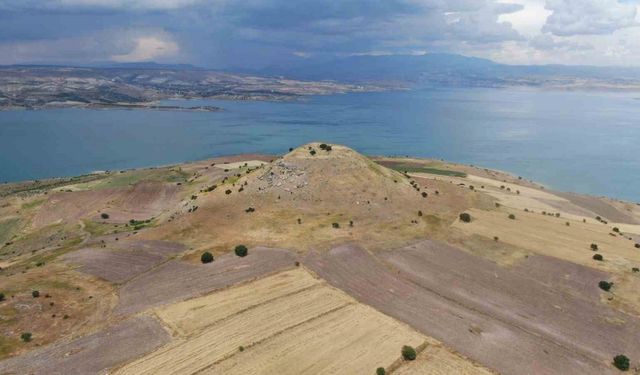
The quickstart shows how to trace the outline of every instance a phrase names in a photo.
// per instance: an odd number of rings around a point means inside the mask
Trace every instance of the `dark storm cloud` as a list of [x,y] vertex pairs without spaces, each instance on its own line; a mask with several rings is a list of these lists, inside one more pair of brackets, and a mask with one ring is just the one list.
[[[235,66],[256,67],[297,59],[295,55],[320,56],[339,56],[358,53],[404,53],[443,47],[455,51],[457,44],[497,43],[522,38],[509,24],[497,21],[500,14],[518,11],[522,6],[486,0],[358,0],[331,1],[311,0],[102,0],[40,0],[12,1],[0,0],[0,44],[4,44],[4,51],[10,51],[7,46],[19,47],[20,54],[0,62],[28,60],[35,61],[59,60],[61,45],[70,58],[77,61],[107,59],[114,55],[123,56],[122,47],[150,49],[141,43],[175,44],[177,48],[166,48],[166,53],[149,56],[158,59],[188,61],[205,66]],[[68,50],[81,39],[79,46],[92,46],[73,53]]]

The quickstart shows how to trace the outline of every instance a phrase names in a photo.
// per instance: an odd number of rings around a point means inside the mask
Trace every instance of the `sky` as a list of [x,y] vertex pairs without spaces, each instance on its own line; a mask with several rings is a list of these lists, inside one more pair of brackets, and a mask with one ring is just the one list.
[[0,0],[0,64],[36,63],[87,64],[110,62],[134,62],[187,63],[204,67],[228,69],[259,69],[271,66],[284,66],[309,61],[320,61],[356,55],[451,53],[482,57],[509,64],[546,64],[640,66],[640,0],[312,0]]

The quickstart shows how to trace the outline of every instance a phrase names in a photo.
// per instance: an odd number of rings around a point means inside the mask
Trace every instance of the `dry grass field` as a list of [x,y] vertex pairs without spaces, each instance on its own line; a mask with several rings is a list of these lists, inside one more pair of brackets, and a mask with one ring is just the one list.
[[173,342],[117,371],[118,374],[193,374],[197,373],[226,374],[312,374],[335,373],[349,374],[373,372],[378,366],[386,366],[397,360],[402,345],[420,346],[425,338],[406,326],[363,305],[312,276],[305,269],[297,268],[240,286],[169,306],[156,311],[157,316],[178,335]]

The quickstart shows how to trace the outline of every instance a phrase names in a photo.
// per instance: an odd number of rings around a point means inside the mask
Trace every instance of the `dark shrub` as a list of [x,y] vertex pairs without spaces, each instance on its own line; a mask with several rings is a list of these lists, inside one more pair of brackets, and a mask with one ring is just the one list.
[[229,189],[228,188],[225,192],[225,194],[229,195],[230,194],[233,192]]
[[213,256],[209,251],[205,252],[201,255],[201,262],[205,264],[208,263],[210,263],[214,261],[214,257]]
[[466,213],[461,213],[459,216],[460,220],[467,223],[471,221],[471,217],[470,214]]
[[248,248],[244,245],[239,245],[235,247],[235,254],[240,257],[245,257],[248,253]]
[[325,150],[328,146],[327,144],[323,143],[319,145],[319,148],[323,150]]
[[499,241],[499,237],[498,236],[494,236],[494,241]]
[[636,273],[640,272],[640,268],[636,267],[633,267],[632,270],[632,272]]
[[640,249],[640,243],[636,243],[635,245],[635,249],[636,248]]
[[621,355],[616,355],[613,360],[613,363],[615,367],[622,371],[626,371],[629,369],[630,365],[630,361],[628,357],[624,355],[620,354]]
[[600,281],[598,285],[600,288],[601,289],[605,291],[609,291],[613,285],[613,283],[611,282],[604,281]]
[[423,213],[420,209],[418,212],[418,216],[421,216],[419,217],[423,216]]
[[5,300],[5,296],[4,293],[0,293],[0,302],[4,301]]
[[293,148],[289,148],[289,152],[292,152],[293,150]]
[[596,243],[592,243],[590,246],[591,250],[593,251],[597,251],[598,249],[598,245]]
[[386,375],[386,370],[382,367],[378,367],[376,370],[376,375]]
[[316,154],[316,151],[315,150],[311,150],[310,153],[312,156]]
[[32,296],[33,298],[37,298],[41,295],[40,294],[38,290],[34,290],[33,292],[32,290]]
[[248,213],[255,212],[255,209],[252,207],[250,207],[244,210],[246,211],[244,212]]
[[401,352],[402,356],[405,360],[410,361],[415,360],[417,356],[415,349],[413,347],[404,345],[406,346],[403,346]]
[[614,227],[613,230],[613,232],[619,233],[620,231],[618,227]]
[[354,226],[354,223],[351,219],[349,222],[349,226],[352,227]]
[[515,215],[513,214],[509,214],[508,218],[512,220],[515,220]]
[[244,347],[243,346],[239,346],[238,350],[241,352],[245,351],[244,350]]
[[32,339],[32,333],[28,332],[23,332],[20,336],[23,342],[30,342]]
[[332,150],[332,146],[328,145],[327,146],[325,149],[325,151],[329,152],[330,151]]
[[499,208],[500,207],[500,203],[496,202],[495,205],[496,208]]
[[421,194],[423,198],[427,198],[428,194],[426,192],[422,192]]
[[600,254],[594,254],[592,258],[597,261],[603,261],[603,256]]
[[560,217],[560,213],[556,213],[555,215],[556,217]]
[[340,223],[335,222],[333,224],[332,222],[332,227],[336,229],[340,227],[339,224]]
[[107,220],[105,219],[109,219],[109,215],[106,213],[102,213],[101,216],[101,218]]

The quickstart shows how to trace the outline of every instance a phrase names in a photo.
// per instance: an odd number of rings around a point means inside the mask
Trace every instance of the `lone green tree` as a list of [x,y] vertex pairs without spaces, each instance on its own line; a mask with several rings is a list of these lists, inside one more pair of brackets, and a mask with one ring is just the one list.
[[459,219],[463,222],[468,223],[471,221],[471,217],[470,214],[466,213],[462,213],[459,215]]
[[20,336],[23,342],[30,342],[32,339],[32,333],[28,332],[23,332]]
[[204,264],[213,262],[214,258],[211,252],[206,251],[208,252],[204,252],[201,256],[201,262],[204,263]]
[[248,248],[244,245],[239,245],[235,247],[235,254],[240,257],[245,257],[247,254],[248,256]]
[[616,355],[613,360],[613,362],[614,366],[620,370],[625,371],[629,369],[630,365],[630,361],[628,357],[624,355],[620,354],[621,355]]
[[401,352],[402,356],[405,360],[410,361],[415,360],[417,356],[417,354],[414,348],[410,346],[405,345],[404,347],[403,345]]

